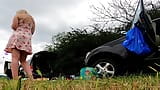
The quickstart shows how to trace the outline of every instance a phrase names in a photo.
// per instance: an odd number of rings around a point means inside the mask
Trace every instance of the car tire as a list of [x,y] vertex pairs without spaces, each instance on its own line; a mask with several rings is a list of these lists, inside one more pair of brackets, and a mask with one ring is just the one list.
[[103,58],[101,59],[97,59],[96,62],[91,66],[94,67],[98,70],[97,71],[99,77],[108,77],[108,78],[118,75],[120,75],[119,71],[120,72],[121,72],[120,65],[117,64],[114,60],[115,59],[109,58]]

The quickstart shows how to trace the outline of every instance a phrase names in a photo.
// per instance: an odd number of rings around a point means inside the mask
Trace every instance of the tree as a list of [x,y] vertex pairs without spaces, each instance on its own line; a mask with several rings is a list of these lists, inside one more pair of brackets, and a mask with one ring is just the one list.
[[[100,26],[95,25],[91,25],[89,29],[87,28],[84,29],[72,28],[72,31],[68,32],[64,32],[57,35],[52,38],[53,44],[52,46],[49,46],[49,50],[53,50],[52,52],[56,53],[57,57],[53,65],[53,71],[57,71],[55,72],[60,73],[63,75],[70,74],[78,74],[79,70],[83,67],[84,67],[84,60],[86,53],[92,49],[105,43],[118,38],[122,36],[122,34],[120,33],[110,32],[110,30],[100,29]],[[54,47],[54,49],[50,49],[50,47]]]
[[[105,6],[104,4],[100,3],[100,6],[91,5],[91,10],[92,12],[95,16],[92,20],[98,23],[99,22],[100,22],[106,25],[107,28],[112,28],[119,27],[117,28],[121,27],[125,29],[123,30],[127,30],[129,29],[132,22],[138,1],[139,0],[133,1],[135,0],[112,0],[112,2],[110,2]],[[147,8],[148,12],[151,16],[153,18],[157,18],[158,15],[158,17],[160,16],[159,12],[160,14],[159,8],[160,8],[159,4],[160,6],[160,1],[158,0],[154,0],[154,2],[152,1],[146,2],[145,0],[145,7]]]

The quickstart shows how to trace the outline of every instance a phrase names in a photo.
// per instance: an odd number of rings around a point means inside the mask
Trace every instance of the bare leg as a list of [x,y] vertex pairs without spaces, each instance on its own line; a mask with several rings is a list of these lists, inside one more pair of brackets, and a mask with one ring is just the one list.
[[30,67],[26,60],[27,56],[27,54],[23,51],[21,51],[20,57],[20,61],[22,66],[24,70],[27,74],[27,76],[31,79],[33,79],[32,72]]
[[12,58],[11,67],[12,75],[13,79],[18,79],[18,73],[19,63],[18,65],[20,57],[20,53],[17,49],[13,49],[12,52]]

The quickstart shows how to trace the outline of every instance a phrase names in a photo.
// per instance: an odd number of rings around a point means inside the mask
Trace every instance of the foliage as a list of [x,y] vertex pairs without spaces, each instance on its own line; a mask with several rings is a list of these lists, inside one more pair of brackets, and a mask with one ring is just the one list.
[[[90,28],[80,29],[74,29],[73,27],[71,32],[69,32],[61,33],[57,35],[52,38],[53,44],[52,46],[48,46],[50,47],[54,47],[52,52],[55,52],[57,55],[57,57],[54,63],[56,63],[57,64],[53,64],[53,71],[56,71],[57,73],[66,74],[74,74],[78,72],[79,72],[80,68],[82,68],[84,65],[84,60],[86,53],[92,49],[105,43],[116,39],[124,35],[119,32],[113,32],[109,30],[101,29],[97,26],[90,26]],[[50,48],[49,50],[51,50]]]

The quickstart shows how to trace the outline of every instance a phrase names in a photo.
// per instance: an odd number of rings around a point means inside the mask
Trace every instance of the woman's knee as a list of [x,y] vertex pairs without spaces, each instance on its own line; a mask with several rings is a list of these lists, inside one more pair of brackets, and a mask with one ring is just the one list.
[[15,61],[12,61],[11,64],[11,68],[17,68],[19,65],[19,63]]
[[25,65],[27,63],[26,60],[22,60],[24,61],[20,61],[21,65]]

